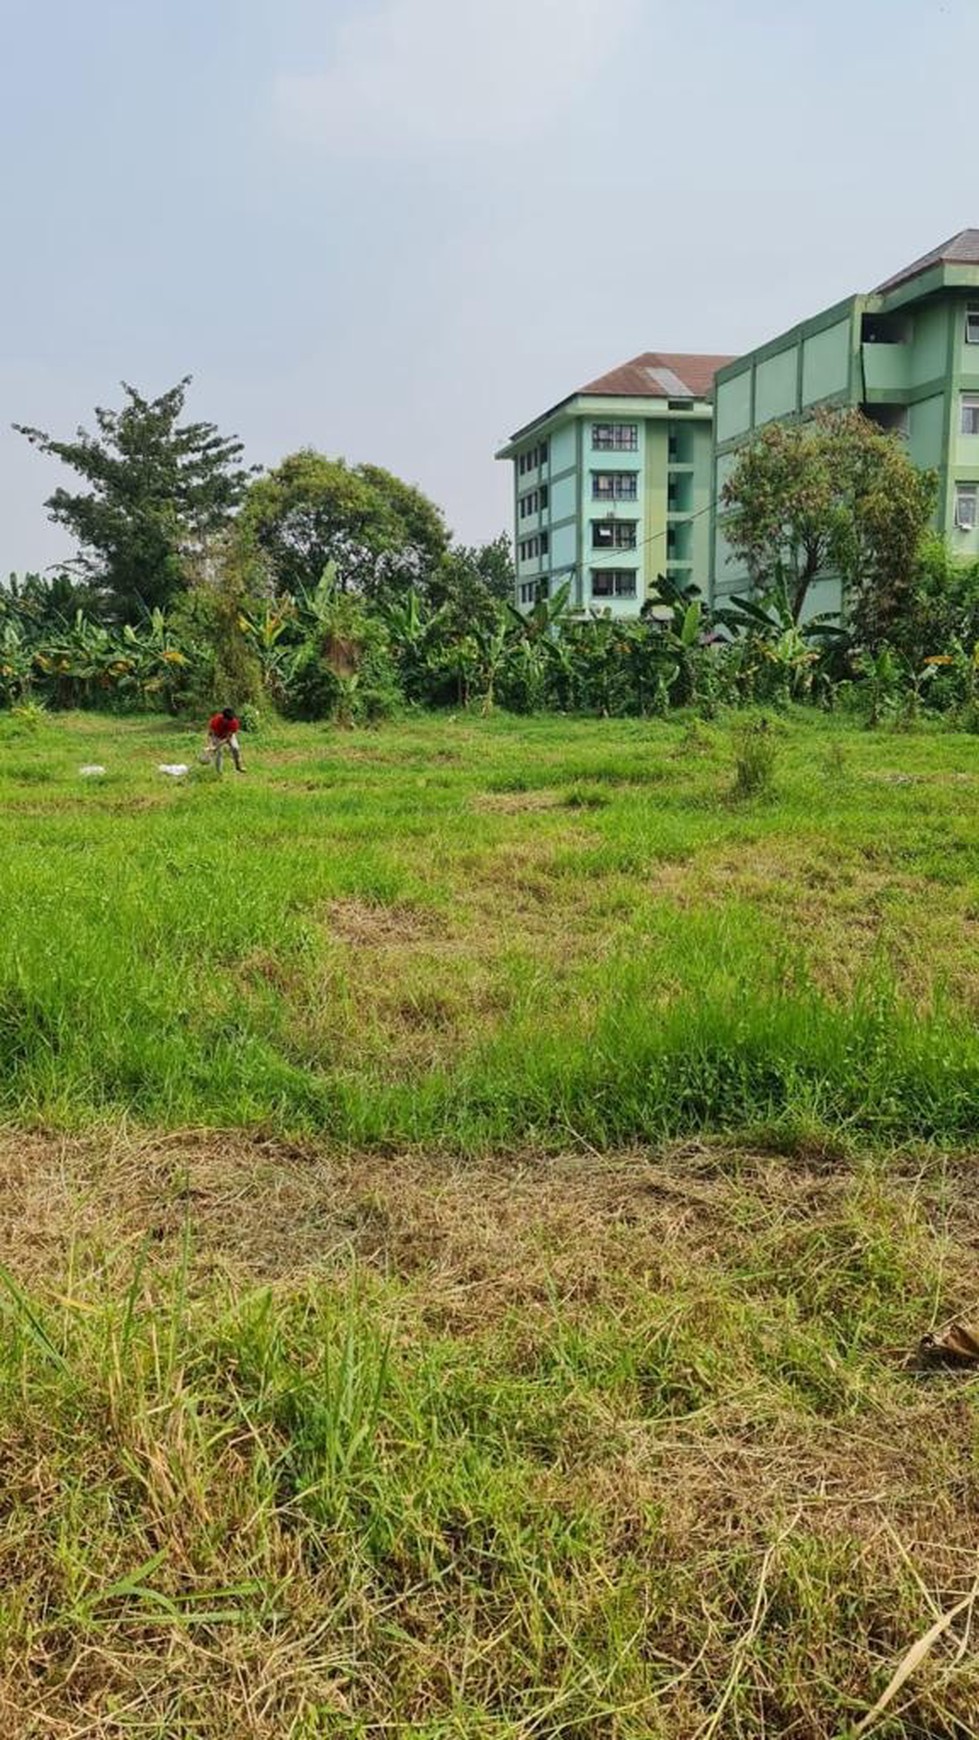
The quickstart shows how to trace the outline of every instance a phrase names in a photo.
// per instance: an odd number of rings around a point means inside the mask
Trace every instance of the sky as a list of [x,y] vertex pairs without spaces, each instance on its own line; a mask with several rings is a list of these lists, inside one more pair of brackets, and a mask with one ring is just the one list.
[[509,468],[492,457],[509,433],[595,376],[644,350],[740,353],[855,290],[865,290],[959,229],[979,226],[975,88],[979,54],[978,0],[385,0],[0,0],[0,573],[46,569],[73,554],[69,535],[46,519],[45,497],[72,477],[10,430],[14,420],[69,438],[98,405],[118,406],[124,380],[151,397],[192,374],[187,413],[242,438],[250,461],[267,466],[302,446],[386,466],[437,500],[463,542],[484,541],[509,528]]

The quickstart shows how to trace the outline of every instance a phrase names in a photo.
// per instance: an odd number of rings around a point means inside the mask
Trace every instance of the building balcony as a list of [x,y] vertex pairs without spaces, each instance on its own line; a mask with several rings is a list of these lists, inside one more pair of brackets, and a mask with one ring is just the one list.
[[911,364],[913,349],[908,343],[863,343],[861,348],[865,391],[865,398],[871,399],[878,393],[907,392],[910,386]]
[[693,506],[694,477],[692,467],[681,471],[675,471],[671,468],[668,480],[667,505],[667,517],[685,517],[691,513]]

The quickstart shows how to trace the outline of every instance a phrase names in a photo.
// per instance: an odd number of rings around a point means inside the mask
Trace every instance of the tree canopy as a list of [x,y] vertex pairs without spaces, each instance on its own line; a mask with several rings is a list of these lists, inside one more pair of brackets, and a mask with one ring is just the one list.
[[179,423],[191,377],[186,377],[156,399],[150,400],[124,382],[125,403],[120,411],[96,407],[97,435],[79,427],[73,440],[61,441],[31,426],[13,425],[39,450],[62,461],[91,486],[76,494],[60,486],[46,503],[51,519],[69,528],[80,545],[78,565],[102,593],[112,613],[124,621],[171,602],[185,586],[190,567],[216,532],[226,525],[245,490],[250,472],[239,463],[244,448],[237,439],[222,436],[211,422]]
[[739,454],[721,493],[725,537],[733,552],[744,561],[753,584],[766,591],[777,587],[786,594],[794,621],[800,620],[812,582],[833,573],[842,580],[849,611],[873,641],[897,618],[912,586],[917,558],[936,498],[937,475],[914,467],[899,439],[853,409],[821,411],[799,424],[771,423]]
[[279,465],[251,485],[239,517],[240,533],[264,560],[272,587],[296,595],[313,592],[327,566],[335,564],[338,588],[375,599],[418,585],[436,568],[448,549],[449,539],[441,510],[418,490],[377,465],[348,466],[342,458],[332,459],[309,448],[286,457]]

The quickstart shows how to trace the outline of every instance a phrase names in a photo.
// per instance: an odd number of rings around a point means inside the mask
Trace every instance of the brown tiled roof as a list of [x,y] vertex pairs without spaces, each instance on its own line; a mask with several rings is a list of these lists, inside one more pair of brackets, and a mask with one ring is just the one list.
[[962,230],[948,240],[910,264],[876,287],[876,293],[883,293],[923,273],[933,266],[942,263],[979,265],[979,229],[971,228]]
[[712,392],[714,376],[719,369],[735,359],[730,356],[646,352],[576,390],[583,395],[636,396],[656,398],[707,397]]

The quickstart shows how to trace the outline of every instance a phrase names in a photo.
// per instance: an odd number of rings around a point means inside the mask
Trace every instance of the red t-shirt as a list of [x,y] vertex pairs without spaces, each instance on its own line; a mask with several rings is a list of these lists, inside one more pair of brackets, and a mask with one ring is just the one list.
[[239,729],[239,721],[235,718],[227,719],[223,713],[217,713],[210,718],[209,729],[211,734],[219,738],[229,737]]

